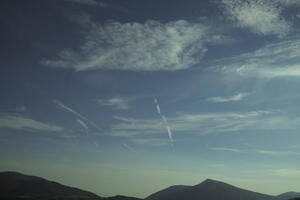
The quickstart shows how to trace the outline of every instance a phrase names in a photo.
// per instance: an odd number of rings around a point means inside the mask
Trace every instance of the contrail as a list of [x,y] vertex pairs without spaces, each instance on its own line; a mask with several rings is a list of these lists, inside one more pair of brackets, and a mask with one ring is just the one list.
[[92,140],[93,143],[96,148],[100,147],[99,146],[99,145],[96,141],[92,139],[89,133],[89,128],[87,124],[83,121],[80,119],[75,120],[79,123],[77,124],[80,124],[84,129],[87,136],[90,140]]
[[173,137],[172,136],[172,132],[170,126],[166,126],[169,138],[172,146],[174,145]]
[[85,129],[87,135],[89,135],[89,129],[86,123],[80,119],[79,118],[76,120],[78,123],[79,124]]
[[168,125],[168,122],[165,116],[161,115],[161,117],[166,125],[167,123]]
[[130,146],[125,143],[123,145],[124,149],[125,148],[131,152],[136,153],[137,155],[137,151]]
[[54,100],[54,103],[64,110],[65,110],[73,114],[83,120],[84,120],[93,126],[98,130],[101,130],[97,125],[86,117],[81,114],[73,109],[65,105],[61,102],[57,100]]
[[158,103],[157,99],[154,99],[155,105],[156,103],[156,108],[159,115],[161,115],[161,112],[160,107]]
[[89,134],[89,126],[86,124],[88,123],[93,126],[99,131],[101,130],[97,125],[86,117],[81,114],[75,110],[65,105],[60,101],[58,100],[54,100],[54,103],[62,109],[71,113],[77,117],[79,117],[76,120],[78,124],[82,126],[85,130],[88,138],[90,138],[95,146],[96,147],[97,147],[98,149],[99,145],[96,141],[92,140],[91,136]]
[[95,141],[93,141],[93,143],[97,149],[99,146],[99,144]]
[[160,106],[157,99],[154,99],[154,103],[156,104],[156,108],[157,112],[161,118],[164,123],[166,127],[170,143],[173,148],[174,145],[173,134],[166,117],[165,116],[161,114],[161,111]]

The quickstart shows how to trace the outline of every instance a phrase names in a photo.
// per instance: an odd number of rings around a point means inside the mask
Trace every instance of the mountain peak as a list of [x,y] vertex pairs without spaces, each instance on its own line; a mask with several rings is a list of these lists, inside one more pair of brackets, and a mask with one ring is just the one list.
[[277,198],[279,200],[293,199],[297,197],[300,197],[300,193],[298,192],[297,192],[292,191],[288,192],[278,195]]
[[202,182],[203,183],[222,183],[222,182],[212,179],[207,179]]
[[201,183],[197,185],[191,186],[186,186],[180,190],[176,187],[176,191],[172,186],[166,189],[153,194],[146,198],[146,200],[179,200],[186,199],[193,200],[204,199],[217,200],[221,199],[226,200],[234,200],[232,199],[239,200],[274,200],[274,196],[267,195],[254,192],[233,186],[224,182],[219,181],[211,179],[207,179]]
[[202,185],[200,186],[207,185],[230,185],[223,182],[217,180],[211,179],[207,179],[205,180],[204,181],[197,185],[195,186],[199,186]]
[[131,197],[124,196],[120,195],[117,195],[113,197],[104,198],[107,200],[141,200],[139,198]]

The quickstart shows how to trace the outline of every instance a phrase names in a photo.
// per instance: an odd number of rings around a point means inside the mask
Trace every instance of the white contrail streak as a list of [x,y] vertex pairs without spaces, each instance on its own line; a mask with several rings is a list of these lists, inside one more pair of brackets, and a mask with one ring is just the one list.
[[156,108],[159,115],[161,115],[161,110],[157,100],[155,99],[154,103],[155,101],[156,104]]
[[125,143],[123,145],[124,149],[125,148],[129,151],[135,153],[137,153],[137,151],[130,146]]
[[161,110],[157,99],[154,99],[154,103],[156,104],[156,108],[157,112],[161,118],[164,123],[166,127],[170,143],[173,148],[174,145],[173,134],[171,128],[168,123],[167,118],[163,115],[161,114]]
[[170,126],[166,125],[168,126],[166,126],[169,138],[172,146],[174,145],[173,137],[172,136],[172,132]]
[[62,109],[67,111],[73,114],[83,120],[87,122],[96,128],[96,129],[101,130],[97,125],[86,117],[81,114],[73,109],[65,105],[61,102],[57,100],[54,100],[54,103]]
[[99,144],[95,141],[93,141],[93,143],[97,149],[99,146]]
[[86,132],[88,138],[90,138],[97,149],[99,146],[99,145],[96,141],[92,140],[91,136],[89,134],[89,128],[88,124],[92,125],[94,127],[99,131],[101,130],[97,125],[86,117],[81,114],[75,110],[67,106],[60,101],[58,100],[54,100],[54,103],[59,107],[62,109],[71,113],[77,117],[79,117],[76,120],[78,124],[84,128]]
[[57,100],[53,100],[55,101],[53,102],[61,108],[72,113],[77,116],[81,118],[86,119],[86,118],[76,111],[65,105],[61,102]]
[[165,116],[161,115],[161,117],[165,124],[168,124],[168,122]]
[[79,119],[76,120],[78,123],[79,124],[85,129],[87,136],[89,133],[89,129],[86,123],[83,121]]

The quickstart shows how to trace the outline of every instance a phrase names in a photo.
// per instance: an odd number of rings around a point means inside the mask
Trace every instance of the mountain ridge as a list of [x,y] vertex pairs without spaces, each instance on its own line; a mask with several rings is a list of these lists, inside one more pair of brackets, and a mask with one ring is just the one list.
[[[143,200],[138,198],[119,195],[111,197],[101,197],[91,192],[68,186],[36,176],[27,175],[17,172],[8,171],[4,172],[0,172],[0,198],[10,200],[64,200],[68,199],[77,200]],[[202,182],[194,186],[178,185],[174,185],[161,190],[146,197],[145,200],[182,200],[186,199],[191,200],[198,200],[200,199],[211,200],[287,200],[291,199],[296,200],[300,200],[300,193],[294,192],[288,192],[275,196],[255,192],[237,187],[221,181],[211,179],[207,179]]]
[[300,197],[300,193],[299,192],[289,191],[291,192],[286,192],[276,196],[277,199],[280,200],[292,199],[296,197]]
[[[276,196],[259,193],[237,187],[224,182],[211,179],[206,179],[206,180],[197,185],[191,186],[172,186],[152,194],[145,198],[147,200],[180,200],[184,199],[193,200],[203,199],[210,200],[220,200],[218,199],[227,200],[288,200],[288,198],[281,198],[281,199]],[[290,194],[290,197],[295,197],[296,192],[293,196],[291,193],[284,193],[279,197],[288,196],[285,194]]]
[[54,181],[50,181],[46,179],[39,177],[30,175],[26,175],[18,172],[7,171],[5,172],[0,172],[0,193],[2,197],[12,197],[45,198],[50,196],[52,197],[59,198],[63,197],[74,198],[72,197],[95,199],[100,197],[93,193],[73,187],[63,185]]

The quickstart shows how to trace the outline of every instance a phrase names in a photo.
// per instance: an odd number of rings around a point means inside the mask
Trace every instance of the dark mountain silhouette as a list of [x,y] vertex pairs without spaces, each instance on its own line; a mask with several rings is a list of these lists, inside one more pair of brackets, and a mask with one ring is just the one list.
[[291,199],[289,200],[300,200],[300,197]]
[[78,200],[102,200],[106,199],[111,200],[139,200],[134,198],[118,196],[109,198],[102,198],[93,193],[76,188],[67,186],[35,176],[30,176],[15,172],[0,172],[0,199],[15,200],[20,200],[18,199],[27,200],[63,200],[67,199]]
[[[122,196],[107,197],[107,198],[100,197],[93,193],[76,188],[67,186],[35,176],[30,176],[15,172],[0,172],[0,199],[7,200],[142,200],[138,198]],[[222,182],[208,179],[203,182],[194,186],[187,186],[179,185],[170,187],[153,194],[146,198],[145,200],[200,200],[198,199],[207,200],[290,200],[299,200],[300,193],[292,192],[288,192],[277,196],[273,196],[254,192],[236,187]]]
[[2,197],[19,198],[36,198],[40,199],[45,198],[72,198],[91,199],[95,199],[100,198],[96,194],[75,188],[62,185],[56,182],[49,181],[40,177],[24,175],[24,174],[13,172],[0,172],[0,194]]
[[117,196],[105,198],[105,200],[141,200],[141,199],[133,197],[129,197],[118,195]]
[[296,192],[288,192],[281,194],[276,197],[278,200],[284,200],[291,199],[295,198],[300,197],[300,193]]
[[146,198],[146,200],[152,200],[161,199],[165,199],[167,200],[174,195],[176,196],[178,194],[184,193],[192,186],[176,185],[175,186],[171,186],[167,188],[153,194]]
[[274,200],[275,198],[274,196],[258,193],[242,189],[225,183],[213,180],[208,179],[203,182],[197,185],[193,186],[173,186],[153,194],[146,198],[146,200],[181,200],[185,199],[190,200],[197,200],[201,199],[206,200]]

